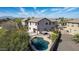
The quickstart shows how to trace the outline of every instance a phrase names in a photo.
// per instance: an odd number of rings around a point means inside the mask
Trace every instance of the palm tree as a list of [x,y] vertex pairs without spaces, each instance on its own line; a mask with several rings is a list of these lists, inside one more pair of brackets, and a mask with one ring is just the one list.
[[22,27],[21,20],[20,18],[16,18],[15,21],[17,29],[20,29],[18,28]]
[[79,34],[75,34],[77,35],[74,35],[73,40],[74,41],[77,43],[79,43]]
[[63,17],[58,19],[60,19],[60,22],[59,22],[62,26],[66,25],[66,22],[69,21],[65,18]]
[[28,23],[29,20],[31,20],[30,16],[29,18],[28,16],[27,20],[24,21]]

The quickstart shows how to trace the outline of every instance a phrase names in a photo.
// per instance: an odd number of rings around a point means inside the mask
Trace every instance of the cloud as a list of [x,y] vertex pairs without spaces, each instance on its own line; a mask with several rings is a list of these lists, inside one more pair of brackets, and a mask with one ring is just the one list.
[[33,7],[34,9],[34,13],[36,16],[37,17],[41,15],[41,17],[43,17],[45,12],[47,11],[47,9],[37,10],[37,7]]
[[23,9],[21,6],[20,11],[24,13],[25,12],[24,7]]
[[24,17],[28,16],[28,14],[25,10],[24,8],[20,7],[20,12],[18,14]]
[[62,8],[52,8],[51,11],[58,11],[62,10]]
[[77,8],[69,8],[65,11],[68,12],[75,10]]
[[55,11],[51,14],[60,14],[69,12],[75,10],[76,8],[64,7],[66,8],[52,8],[51,11]]
[[50,14],[55,14],[62,13],[63,10],[67,8],[52,8],[49,10],[53,13]]
[[33,7],[35,12],[38,14],[41,13],[45,13],[43,12],[47,11],[47,9],[39,10],[41,11],[37,10],[37,7]]
[[34,11],[34,13],[38,13],[37,8],[38,7],[33,7]]
[[50,10],[46,9],[42,9],[40,11],[37,7],[33,7],[34,11],[32,13],[31,11],[29,15],[29,12],[25,12],[27,11],[23,8],[20,8],[20,13],[19,11],[20,16],[24,16],[25,18],[27,16],[32,17],[30,16],[38,17],[42,17],[54,15],[59,15],[57,16],[63,15],[68,13],[69,15],[69,12],[75,10],[76,8],[65,7],[63,8],[52,8],[50,9],[51,13],[46,15],[46,12]]
[[59,11],[64,12],[69,12],[75,10],[77,8],[66,7],[61,10]]
[[[53,9],[54,10],[54,12],[52,12],[48,16],[50,16],[50,17],[71,17],[70,15],[77,15],[79,13],[73,10],[76,10],[77,8],[72,8],[72,7],[65,7],[65,8],[59,9],[59,8],[57,8],[55,9],[53,8],[51,10]],[[73,11],[73,12],[70,12]],[[56,11],[55,11],[56,10]]]
[[33,7],[34,10],[38,9],[36,8],[38,7]]
[[47,10],[48,9],[44,9],[39,12],[43,13],[47,11]]

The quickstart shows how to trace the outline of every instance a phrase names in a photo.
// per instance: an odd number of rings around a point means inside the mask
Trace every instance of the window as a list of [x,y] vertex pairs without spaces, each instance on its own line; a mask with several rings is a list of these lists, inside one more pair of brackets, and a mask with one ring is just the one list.
[[47,21],[45,24],[48,25]]
[[31,29],[31,27],[28,28]]
[[71,26],[74,27],[74,25]]
[[39,23],[35,23],[35,25],[39,25]]
[[73,31],[71,30],[71,28],[69,32]]
[[37,25],[37,23],[34,24]]
[[74,31],[76,31],[75,29]]
[[30,24],[31,26],[31,21]]
[[70,26],[68,25],[67,25],[68,27]]
[[49,22],[49,25],[51,25],[51,22]]
[[38,24],[39,26],[39,23]]
[[69,32],[69,30],[65,30],[68,32]]
[[52,29],[54,28],[53,26]]
[[69,27],[69,23],[67,23],[68,28]]
[[44,28],[45,31],[48,31],[46,30],[48,29]]
[[54,24],[55,24],[55,22],[51,22]]
[[79,23],[78,26],[79,28]]

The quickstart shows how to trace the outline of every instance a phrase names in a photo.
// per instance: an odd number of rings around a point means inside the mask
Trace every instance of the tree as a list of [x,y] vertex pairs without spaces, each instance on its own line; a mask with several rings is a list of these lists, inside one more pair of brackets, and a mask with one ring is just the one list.
[[[16,18],[14,22],[16,23],[16,26],[18,30],[28,31],[26,30],[28,30],[28,26],[23,26],[22,23],[22,19]],[[27,21],[27,23],[30,19],[29,17],[25,22]]]
[[63,18],[58,18],[60,19],[60,23],[62,26],[66,25],[66,21],[68,21],[64,19],[66,18],[61,17]]
[[14,22],[16,23],[17,30],[18,29],[21,27],[22,27],[21,19],[20,18],[16,18]]
[[28,16],[27,20],[24,21],[27,22],[32,19],[29,17]]

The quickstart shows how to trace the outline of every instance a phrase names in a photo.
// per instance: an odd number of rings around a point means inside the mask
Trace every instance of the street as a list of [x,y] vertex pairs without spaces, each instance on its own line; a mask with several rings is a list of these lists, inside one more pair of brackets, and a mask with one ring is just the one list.
[[77,44],[73,41],[72,40],[73,36],[65,33],[62,33],[61,40],[58,46],[57,52],[58,51],[79,51],[79,43]]

